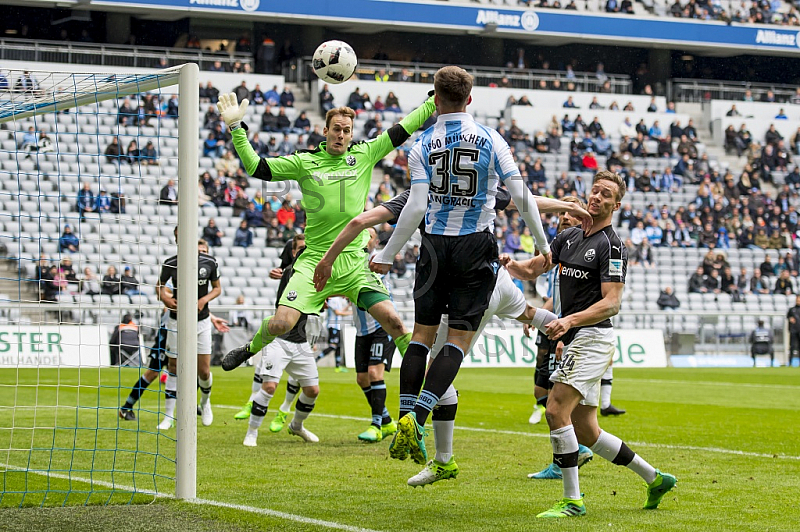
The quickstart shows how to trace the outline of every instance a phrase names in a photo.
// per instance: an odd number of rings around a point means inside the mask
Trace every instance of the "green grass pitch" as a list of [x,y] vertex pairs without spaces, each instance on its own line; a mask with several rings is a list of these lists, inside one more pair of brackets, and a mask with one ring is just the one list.
[[[246,367],[227,374],[216,368],[213,395],[215,421],[211,427],[198,427],[197,495],[208,504],[193,504],[108,489],[112,483],[171,493],[174,488],[174,429],[163,436],[155,430],[162,395],[148,391],[140,406],[138,423],[119,422],[115,411],[139,373],[134,370],[0,370],[0,470],[3,492],[0,502],[0,530],[332,530],[452,531],[553,529],[586,530],[796,530],[799,513],[793,509],[800,473],[800,374],[797,369],[617,369],[612,402],[629,410],[623,417],[599,419],[602,427],[620,437],[654,466],[678,476],[679,484],[656,511],[643,511],[644,483],[633,473],[597,458],[581,470],[581,483],[588,515],[559,523],[537,521],[534,516],[561,497],[561,482],[528,480],[526,475],[546,465],[551,455],[546,425],[528,425],[532,402],[532,371],[503,369],[462,370],[456,382],[461,396],[453,451],[461,468],[459,479],[412,490],[405,481],[421,469],[411,461],[399,462],[388,459],[388,442],[362,444],[355,438],[368,424],[369,410],[352,373],[340,374],[321,368],[321,396],[306,426],[322,439],[318,445],[307,444],[285,432],[272,435],[267,429],[269,412],[256,449],[241,446],[247,424],[231,418],[248,396],[253,371]],[[397,411],[398,371],[387,375],[390,412]],[[282,384],[269,410],[274,413],[286,390]],[[24,473],[24,468],[49,470],[49,474]],[[433,438],[427,442],[432,455]]]

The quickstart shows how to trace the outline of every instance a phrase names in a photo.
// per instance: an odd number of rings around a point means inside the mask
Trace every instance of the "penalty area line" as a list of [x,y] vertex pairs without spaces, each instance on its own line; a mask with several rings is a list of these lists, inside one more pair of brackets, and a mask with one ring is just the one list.
[[[352,532],[378,532],[380,531],[340,523],[297,515],[269,509],[206,499],[195,498],[179,501],[191,504],[237,510],[257,514],[293,521],[299,523],[319,526],[327,528]],[[0,467],[4,468],[9,471],[25,472],[52,478],[85,483],[104,487],[125,492],[139,493],[160,498],[177,500],[174,496],[149,490],[138,490],[132,486],[71,475],[68,475],[41,470],[33,470],[4,463],[0,463]]]
[[[742,456],[746,457],[780,459],[789,460],[800,460],[800,456],[752,452],[714,447],[708,447],[698,446],[665,444],[645,442],[631,441],[630,445],[660,449],[695,451]],[[537,438],[545,438],[549,439],[549,433],[532,433],[517,431],[490,429],[460,426],[456,425],[454,428],[461,431],[496,434]],[[370,420],[366,418],[354,416],[314,413],[313,416],[318,417],[348,420],[352,420],[361,422]],[[215,408],[232,409],[239,410],[241,407],[227,405],[214,405]]]

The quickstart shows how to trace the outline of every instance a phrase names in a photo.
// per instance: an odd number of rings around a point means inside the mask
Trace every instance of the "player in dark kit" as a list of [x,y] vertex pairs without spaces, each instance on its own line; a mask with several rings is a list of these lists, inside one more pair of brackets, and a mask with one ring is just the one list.
[[[592,229],[586,234],[581,228],[570,228],[558,235],[551,244],[553,265],[558,265],[559,270],[562,317],[547,325],[548,339],[562,341],[565,347],[560,364],[551,377],[554,385],[548,399],[546,415],[549,424],[554,463],[561,468],[564,490],[563,498],[553,507],[536,517],[557,518],[585,515],[586,511],[578,480],[579,442],[616,465],[626,466],[644,479],[647,485],[647,498],[644,509],[655,509],[677,482],[675,476],[659,472],[630,449],[618,438],[600,429],[596,420],[602,377],[612,360],[615,350],[615,337],[610,318],[619,313],[627,265],[627,251],[610,224],[625,192],[625,182],[617,173],[601,171],[596,174],[589,197],[588,210],[593,219]],[[531,280],[553,267],[541,256],[518,264],[505,254],[500,260],[514,277]]]
[[793,359],[797,357],[800,363],[800,295],[798,295],[796,299],[796,303],[794,307],[790,308],[787,314],[787,318],[789,323],[790,343],[790,350],[787,364],[791,367]]
[[[197,373],[198,383],[201,390],[201,421],[204,426],[209,426],[213,421],[210,399],[212,376],[210,369],[211,345],[211,323],[208,303],[219,296],[222,290],[220,280],[219,266],[214,258],[198,249],[197,358]],[[177,386],[176,370],[177,364],[177,274],[177,254],[164,261],[157,285],[157,295],[170,311],[168,327],[166,355],[168,359],[168,376],[165,388],[166,397],[165,404],[165,417],[159,425],[160,430],[170,429],[173,425]],[[198,247],[205,245],[205,241],[199,241]],[[173,287],[171,291],[167,286],[171,283]],[[177,241],[177,227],[174,232]]]

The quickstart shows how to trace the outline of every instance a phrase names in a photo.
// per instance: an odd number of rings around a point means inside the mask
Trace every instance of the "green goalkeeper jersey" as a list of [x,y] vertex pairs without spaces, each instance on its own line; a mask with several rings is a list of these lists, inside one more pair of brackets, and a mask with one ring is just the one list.
[[[370,188],[373,168],[383,158],[409,138],[435,110],[435,105],[432,97],[397,124],[373,140],[353,143],[343,155],[331,155],[326,150],[326,143],[322,142],[317,149],[310,151],[299,151],[292,155],[268,159],[259,157],[251,147],[244,129],[240,128],[232,132],[234,145],[248,173],[253,177],[269,181],[286,180],[296,180],[302,192],[301,204],[306,213],[306,245],[310,251],[325,253],[339,234],[350,221],[364,211]],[[369,236],[364,230],[360,236],[345,248],[345,252],[364,249]]]

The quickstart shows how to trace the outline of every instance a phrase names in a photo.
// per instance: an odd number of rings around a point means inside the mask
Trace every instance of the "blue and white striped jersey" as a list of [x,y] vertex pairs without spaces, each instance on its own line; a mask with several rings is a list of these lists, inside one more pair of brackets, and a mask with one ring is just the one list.
[[330,297],[327,302],[328,306],[327,313],[327,328],[332,329],[341,330],[343,326],[345,316],[337,315],[333,310],[346,311],[350,304],[348,299],[343,297]]
[[495,197],[499,182],[519,172],[507,143],[496,131],[476,122],[469,113],[448,113],[438,117],[437,122],[419,137],[409,155],[409,170],[412,184],[425,182],[429,184],[429,202],[425,218],[426,231],[430,234],[457,236],[493,229],[495,216]]
[[367,312],[356,307],[354,307],[353,322],[356,329],[356,336],[366,336],[376,331],[381,328],[381,325]]

